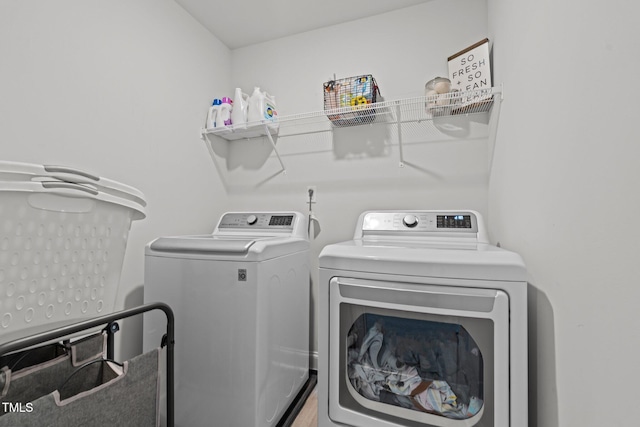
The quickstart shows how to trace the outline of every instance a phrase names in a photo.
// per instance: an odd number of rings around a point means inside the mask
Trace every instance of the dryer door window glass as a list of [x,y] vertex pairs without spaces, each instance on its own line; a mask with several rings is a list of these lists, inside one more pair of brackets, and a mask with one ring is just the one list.
[[426,283],[387,282],[352,278],[332,278],[329,287],[329,417],[336,422],[357,427],[379,427],[393,425],[412,427],[492,427],[509,423],[509,308],[507,295],[501,290]]
[[366,312],[356,317],[346,335],[346,371],[349,385],[361,396],[369,400],[452,419],[461,420],[472,418],[480,412],[484,403],[484,356],[478,344],[464,326],[458,323],[411,318],[395,315],[383,315]]

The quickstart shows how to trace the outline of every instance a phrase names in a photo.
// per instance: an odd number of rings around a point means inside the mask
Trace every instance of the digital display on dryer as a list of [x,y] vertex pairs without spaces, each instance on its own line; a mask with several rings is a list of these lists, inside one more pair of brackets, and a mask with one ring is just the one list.
[[471,215],[437,215],[437,228],[463,229],[472,229]]
[[269,222],[269,226],[291,226],[292,224],[293,219],[293,215],[275,216],[275,215],[271,217]]

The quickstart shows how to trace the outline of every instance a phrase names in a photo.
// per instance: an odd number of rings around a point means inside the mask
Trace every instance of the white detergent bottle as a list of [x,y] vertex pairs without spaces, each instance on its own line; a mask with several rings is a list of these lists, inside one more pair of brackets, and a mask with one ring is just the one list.
[[248,105],[247,122],[254,124],[262,121],[262,114],[261,114],[264,96],[262,92],[259,87],[255,87],[253,92],[248,101]]
[[253,93],[249,99],[248,116],[248,123],[264,123],[268,125],[268,127],[276,131],[278,130],[277,115],[276,106],[274,97],[265,92],[261,91],[259,87],[255,87]]
[[216,120],[218,115],[219,107],[220,103],[221,105],[221,100],[219,99],[214,99],[208,113],[206,123],[206,128],[208,129],[212,129],[216,127]]
[[269,127],[277,133],[279,129],[279,125],[276,106],[275,97],[265,92],[264,91],[264,96],[263,115]]
[[231,124],[232,100],[227,97],[223,97],[219,106],[219,111],[218,115],[216,119],[216,127],[229,127]]
[[246,129],[248,116],[247,118],[249,96],[242,92],[241,88],[236,88],[234,97],[233,102],[233,108],[231,112],[231,120],[234,129]]

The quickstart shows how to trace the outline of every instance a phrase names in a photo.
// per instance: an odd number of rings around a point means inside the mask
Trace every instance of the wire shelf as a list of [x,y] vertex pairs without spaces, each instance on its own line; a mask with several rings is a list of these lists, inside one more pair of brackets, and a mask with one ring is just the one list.
[[[210,146],[209,138],[214,136],[229,141],[267,137],[273,147],[284,172],[285,168],[275,146],[274,138],[295,136],[321,132],[329,132],[336,128],[377,124],[397,124],[400,149],[402,151],[402,133],[401,128],[403,124],[446,120],[446,117],[458,117],[490,113],[494,104],[502,100],[502,91],[496,88],[487,88],[472,91],[452,92],[435,96],[424,96],[395,100],[377,102],[360,106],[349,106],[331,109],[287,115],[279,115],[277,122],[257,121],[249,122],[241,129],[235,129],[231,126],[226,128],[201,128],[201,138]],[[337,115],[347,117],[344,121],[336,120]]]
[[[279,117],[279,122],[283,125],[289,122],[294,122],[312,120],[324,120],[329,116],[336,116],[357,113],[361,116],[360,123],[353,123],[353,125],[369,124],[374,122],[391,123],[429,120],[438,117],[483,113],[491,110],[495,96],[501,93],[493,88],[479,90],[464,92],[452,92],[433,97],[424,96],[388,101],[378,102],[361,107],[348,106],[327,110],[285,116]],[[352,118],[348,120],[358,121]]]
[[[233,127],[218,129],[202,129],[202,134],[217,136],[229,141],[267,136],[267,132],[272,136],[278,135],[280,131],[293,126],[302,126],[316,123],[332,125],[325,130],[341,126],[334,121],[329,120],[328,116],[341,116],[350,115],[348,120],[352,126],[376,123],[404,123],[418,121],[431,120],[435,118],[483,113],[489,112],[496,96],[500,96],[500,92],[494,88],[471,91],[446,93],[438,96],[423,96],[368,104],[362,108],[348,106],[339,108],[278,116],[279,130],[269,126],[265,127],[266,121],[247,122],[246,129],[233,129]],[[305,132],[286,132],[287,137]]]

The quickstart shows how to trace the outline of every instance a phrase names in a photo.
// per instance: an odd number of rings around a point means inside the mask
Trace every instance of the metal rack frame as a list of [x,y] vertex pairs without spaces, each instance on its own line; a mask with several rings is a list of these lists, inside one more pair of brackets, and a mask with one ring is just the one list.
[[85,330],[95,328],[102,325],[107,325],[109,340],[108,353],[113,351],[112,333],[115,332],[113,322],[154,310],[160,310],[165,313],[167,320],[167,328],[166,333],[162,340],[161,346],[167,346],[166,364],[167,386],[167,427],[174,427],[174,350],[175,338],[174,315],[172,310],[166,303],[152,303],[82,321],[52,330],[16,339],[7,343],[0,344],[0,357],[13,352],[55,340],[59,340]]

